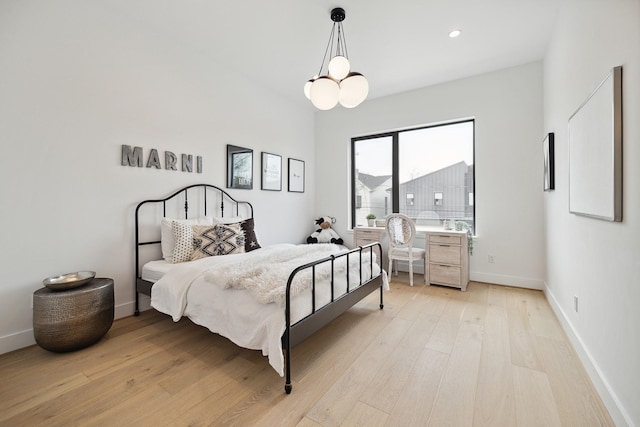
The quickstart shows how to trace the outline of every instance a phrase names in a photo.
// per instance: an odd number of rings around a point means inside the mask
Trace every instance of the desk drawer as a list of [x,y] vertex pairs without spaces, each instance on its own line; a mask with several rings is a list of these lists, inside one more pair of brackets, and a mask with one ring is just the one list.
[[358,239],[380,240],[382,235],[385,233],[381,231],[367,230],[358,230],[355,234]]
[[383,230],[357,230],[354,234],[354,245],[362,245],[372,243],[377,241],[381,242],[384,232]]
[[432,234],[429,239],[430,243],[442,244],[457,245],[461,245],[461,236],[453,235],[444,235]]
[[459,265],[461,264],[461,247],[459,246],[433,245],[429,245],[429,262],[446,264]]
[[354,243],[355,246],[362,246],[376,242],[380,241],[377,239],[361,238],[357,238]]
[[449,285],[461,287],[461,268],[457,267],[430,263],[429,266],[429,282],[433,283]]

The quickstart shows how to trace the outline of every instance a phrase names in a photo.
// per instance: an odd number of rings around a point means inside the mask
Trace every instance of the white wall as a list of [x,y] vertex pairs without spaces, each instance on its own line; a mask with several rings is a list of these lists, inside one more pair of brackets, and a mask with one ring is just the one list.
[[[377,99],[369,100],[353,110],[338,109],[316,114],[316,150],[317,186],[316,208],[319,214],[328,214],[338,218],[334,227],[339,234],[350,240],[349,221],[349,154],[351,137],[408,127],[472,117],[476,119],[475,136],[476,222],[477,236],[471,261],[471,280],[542,289],[545,268],[543,250],[542,171],[542,63],[538,62],[457,81]],[[488,264],[488,254],[495,255],[495,264]],[[372,86],[376,76],[369,76]]]
[[[116,303],[118,316],[132,313],[133,287],[133,207],[144,198],[161,196],[186,184],[205,182],[224,186],[226,143],[254,148],[254,191],[231,190],[232,195],[254,202],[258,232],[263,242],[300,241],[312,231],[314,216],[329,214],[339,219],[334,228],[349,242],[348,150],[351,136],[470,117],[476,118],[476,210],[478,235],[471,263],[472,280],[542,288],[547,266],[547,294],[618,424],[640,425],[640,312],[636,306],[640,296],[637,279],[639,252],[639,133],[640,72],[640,8],[638,0],[568,0],[561,11],[545,64],[535,63],[366,102],[356,109],[321,112],[314,115],[267,91],[203,54],[136,20],[89,3],[73,1],[31,2],[8,0],[0,2],[0,140],[4,158],[0,172],[1,221],[5,225],[0,256],[0,354],[33,343],[30,298],[46,276],[89,268],[116,280]],[[613,65],[624,66],[624,222],[614,224],[568,214],[566,120]],[[306,160],[307,176],[305,194],[259,191],[259,153],[263,150]],[[203,175],[120,167],[120,144],[197,155],[204,157]],[[542,194],[542,135],[556,131],[556,192]],[[574,294],[580,297],[579,314],[572,309]],[[495,255],[496,264],[487,264],[488,254]],[[372,86],[376,75],[368,74]]]
[[[545,131],[556,132],[556,190],[545,195],[547,274],[547,295],[573,342],[617,425],[640,425],[640,287],[638,281],[640,258],[640,192],[638,186],[640,182],[640,125],[638,120],[640,106],[640,0],[595,1],[569,0],[561,8],[552,41],[544,61],[544,91]],[[568,211],[568,119],[612,68],[618,65],[623,66],[623,222],[614,223],[572,215]],[[578,313],[573,308],[574,295],[579,297]]]
[[[134,295],[133,274],[133,210],[139,201],[163,196],[185,185],[203,182],[225,187],[226,143],[254,148],[254,190],[230,190],[231,195],[254,203],[257,231],[263,243],[301,241],[313,230],[314,163],[313,158],[313,112],[268,92],[212,58],[132,18],[91,2],[66,1],[46,2],[4,1],[0,2],[0,138],[3,158],[0,176],[1,224],[5,224],[0,251],[0,354],[33,343],[31,297],[47,276],[82,270],[95,270],[99,276],[115,278],[116,316],[131,314]],[[204,156],[203,174],[120,166],[121,144],[144,147],[145,159],[150,148]],[[284,156],[283,192],[260,191],[260,151],[264,150]],[[286,192],[286,157],[305,159],[307,171],[306,193]]]

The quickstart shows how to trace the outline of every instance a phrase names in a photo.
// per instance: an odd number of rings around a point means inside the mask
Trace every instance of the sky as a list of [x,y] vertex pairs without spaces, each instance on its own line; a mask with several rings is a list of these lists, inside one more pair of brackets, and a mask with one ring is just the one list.
[[[473,164],[473,122],[469,121],[452,125],[448,125],[401,132],[399,141],[400,167],[400,183],[404,182],[462,161],[469,165]],[[356,166],[360,172],[375,176],[391,175],[391,137],[384,137],[374,140],[357,141],[356,146]]]

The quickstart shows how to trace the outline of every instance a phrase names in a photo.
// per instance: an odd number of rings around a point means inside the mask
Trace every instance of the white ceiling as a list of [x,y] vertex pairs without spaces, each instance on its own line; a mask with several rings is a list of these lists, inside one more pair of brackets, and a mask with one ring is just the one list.
[[[399,0],[392,3],[378,0],[278,0],[274,1],[218,0],[163,1],[149,0],[115,0],[107,3],[109,8],[197,50],[214,61],[258,81],[289,98],[306,102],[302,89],[305,82],[318,72],[332,25],[329,13],[336,6],[346,10],[346,19],[343,23],[352,70],[362,72],[369,79],[370,99],[542,59],[549,41],[561,0]],[[462,36],[451,40],[447,33],[456,28],[462,29]]]

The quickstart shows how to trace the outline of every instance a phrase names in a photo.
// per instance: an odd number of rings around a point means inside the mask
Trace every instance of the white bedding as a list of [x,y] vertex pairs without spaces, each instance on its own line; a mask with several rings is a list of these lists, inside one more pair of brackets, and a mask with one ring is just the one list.
[[[249,349],[262,350],[263,355],[268,356],[270,365],[282,376],[284,375],[284,360],[281,347],[281,337],[285,329],[285,319],[284,308],[277,303],[261,303],[245,289],[227,288],[226,283],[214,283],[210,281],[218,269],[227,269],[234,264],[245,264],[267,255],[289,250],[297,245],[285,244],[277,244],[246,253],[205,258],[181,264],[169,264],[163,261],[154,261],[145,265],[142,277],[146,280],[162,275],[155,283],[152,289],[151,305],[157,310],[169,315],[177,322],[184,315],[195,323],[206,327],[211,331],[226,337],[238,345]],[[292,324],[311,313],[311,299],[309,289],[292,298]],[[316,286],[316,309],[330,302],[330,283],[317,281]],[[334,296],[337,297],[346,291],[346,273],[334,277]],[[359,283],[359,272],[355,269],[350,269],[350,283],[351,289]],[[369,262],[363,262],[363,280],[370,277]],[[377,275],[381,269],[374,261],[373,275]],[[388,290],[388,283],[383,273],[384,287]],[[324,252],[318,259],[328,255]],[[350,258],[359,256],[355,253]],[[286,277],[282,284],[286,285]]]
[[143,266],[141,274],[141,279],[154,283],[162,278],[170,269],[176,265],[167,261],[163,260],[155,260],[147,263]]

